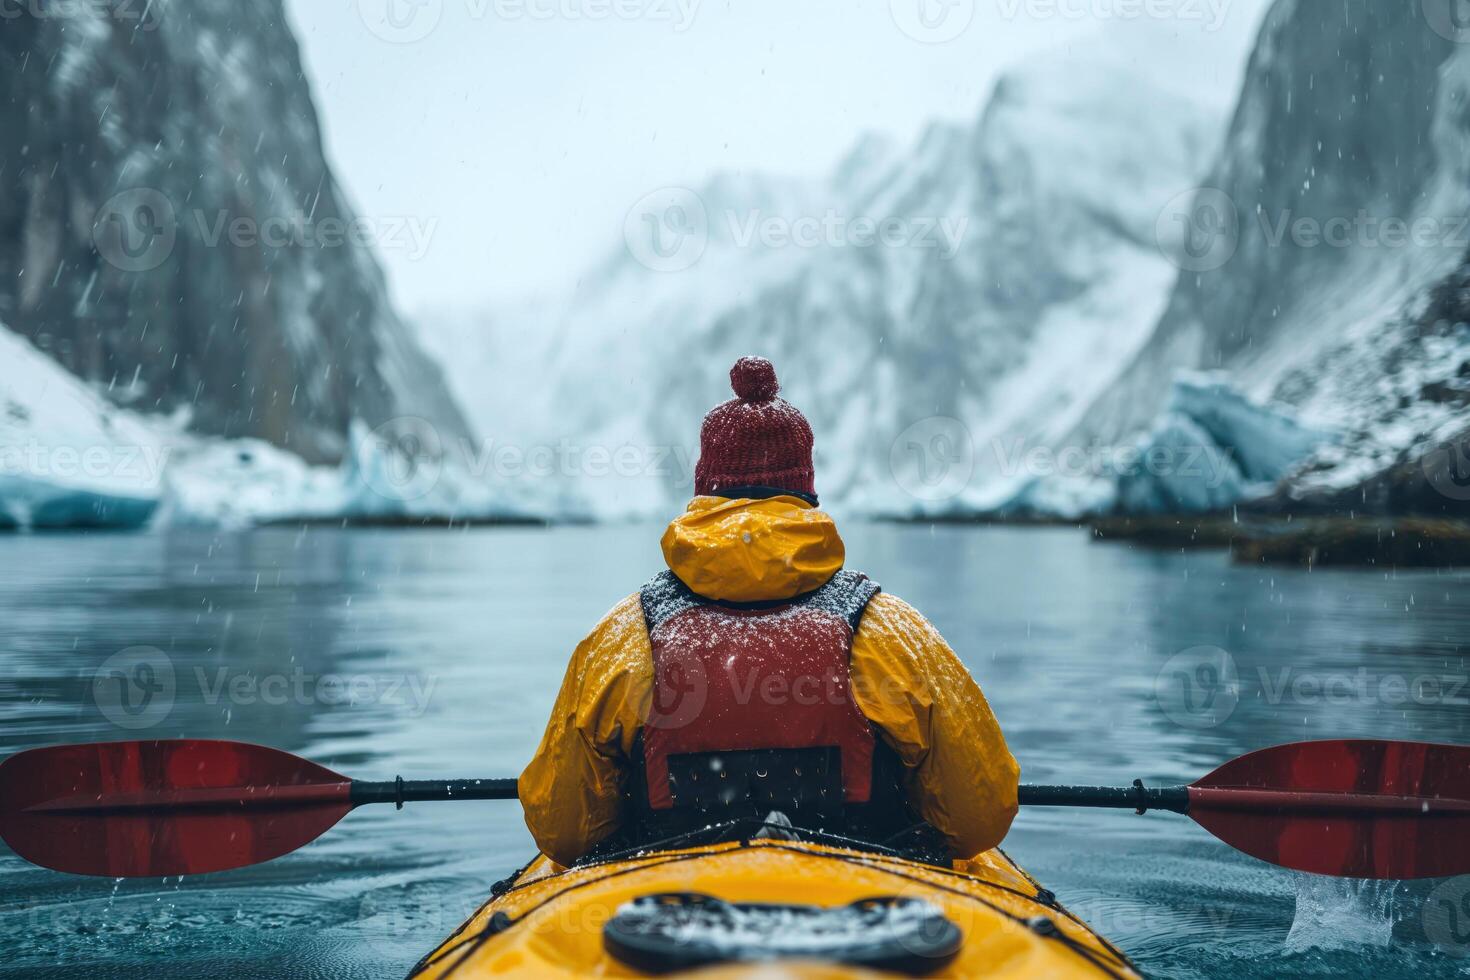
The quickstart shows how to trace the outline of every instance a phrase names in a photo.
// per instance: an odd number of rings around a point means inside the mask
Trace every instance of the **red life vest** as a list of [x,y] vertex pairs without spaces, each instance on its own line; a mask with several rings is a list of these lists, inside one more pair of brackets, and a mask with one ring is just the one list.
[[875,731],[852,697],[849,661],[853,637],[868,602],[881,590],[862,574],[842,570],[812,594],[756,607],[716,602],[697,595],[667,570],[642,588],[641,596],[652,645],[654,671],[653,700],[642,732],[644,773],[649,807],[656,811],[671,810],[679,801],[679,788],[671,778],[671,758],[759,750],[836,750],[840,757],[842,794],[846,804],[867,803],[872,795]]

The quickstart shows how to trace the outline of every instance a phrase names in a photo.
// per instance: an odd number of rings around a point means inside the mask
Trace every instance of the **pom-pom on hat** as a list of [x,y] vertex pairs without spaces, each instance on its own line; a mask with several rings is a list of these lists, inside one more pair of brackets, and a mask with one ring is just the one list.
[[741,497],[771,495],[770,491],[780,491],[816,502],[812,457],[813,435],[807,420],[797,409],[778,396],[780,388],[773,365],[763,357],[741,357],[730,370],[731,385],[737,397],[714,408],[705,417],[701,432],[701,454],[695,470],[695,493],[701,496]]

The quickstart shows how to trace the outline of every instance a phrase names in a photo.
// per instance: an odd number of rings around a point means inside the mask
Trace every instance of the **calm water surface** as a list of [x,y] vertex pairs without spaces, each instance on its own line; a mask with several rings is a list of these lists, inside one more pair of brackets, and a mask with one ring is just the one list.
[[[239,534],[0,537],[0,754],[68,741],[212,735],[277,745],[361,778],[515,775],[534,748],[571,648],[604,611],[660,567],[656,527],[455,531],[268,530]],[[1029,782],[1188,782],[1240,752],[1294,739],[1368,735],[1470,743],[1470,690],[1457,690],[1470,636],[1470,579],[1463,575],[1314,572],[1233,567],[1220,553],[1158,553],[1093,542],[1081,531],[849,525],[849,561],[927,612],[961,654],[990,697]],[[313,846],[264,867],[184,880],[123,881],[69,877],[31,868],[0,847],[0,975],[35,977],[400,977],[483,899],[489,884],[525,861],[533,849],[513,803],[463,803],[359,810]],[[1294,876],[1236,854],[1178,816],[1032,810],[1019,818],[1006,849],[1156,976],[1459,976],[1466,963],[1443,917],[1426,933],[1424,909],[1449,908],[1427,885],[1361,888]],[[146,662],[157,667],[154,700],[119,703],[116,688],[93,678]],[[1222,648],[1239,676],[1237,704],[1210,672],[1222,662]],[[1421,694],[1402,704],[1399,679]]]

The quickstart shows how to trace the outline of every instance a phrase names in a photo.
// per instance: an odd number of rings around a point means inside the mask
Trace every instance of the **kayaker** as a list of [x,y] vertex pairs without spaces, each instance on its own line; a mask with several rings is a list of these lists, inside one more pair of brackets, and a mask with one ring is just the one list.
[[802,414],[781,397],[774,367],[763,358],[745,357],[730,372],[736,398],[716,407],[704,418],[693,502],[664,532],[661,543],[668,568],[611,610],[574,651],[540,746],[518,781],[528,827],[544,854],[566,866],[593,852],[662,842],[728,822],[745,835],[782,824],[931,855],[937,861],[979,854],[1001,843],[1017,810],[1019,770],[981,690],[942,636],[917,610],[844,565],[844,544],[831,517],[816,508],[811,428]]

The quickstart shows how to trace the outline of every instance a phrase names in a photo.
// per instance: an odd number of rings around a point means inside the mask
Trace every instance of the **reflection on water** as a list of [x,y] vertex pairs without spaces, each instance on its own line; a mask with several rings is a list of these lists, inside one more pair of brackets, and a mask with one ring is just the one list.
[[[571,647],[602,613],[660,567],[655,527],[434,531],[268,530],[236,535],[34,536],[0,538],[0,753],[69,741],[190,735],[228,737],[277,745],[361,778],[515,775],[533,750]],[[1222,555],[1145,552],[1092,542],[1076,531],[851,525],[848,560],[924,610],[941,628],[985,687],[1030,782],[1188,782],[1240,752],[1288,740],[1355,735],[1470,742],[1464,637],[1470,636],[1470,580],[1461,575],[1312,572],[1232,567]],[[61,877],[0,854],[0,938],[15,976],[195,976],[212,967],[232,976],[322,975],[340,977],[399,976],[484,898],[489,883],[524,861],[532,847],[512,803],[469,803],[362,809],[310,848],[267,866],[197,879],[123,882]],[[1347,935],[1285,946],[1299,912],[1295,877],[1236,855],[1184,820],[1166,815],[1037,811],[1022,814],[1006,848],[1157,976],[1377,973],[1386,976],[1456,975],[1455,949],[1428,941],[1418,919],[1428,888],[1401,888],[1392,945],[1356,948],[1384,917],[1338,904],[1328,928]]]

